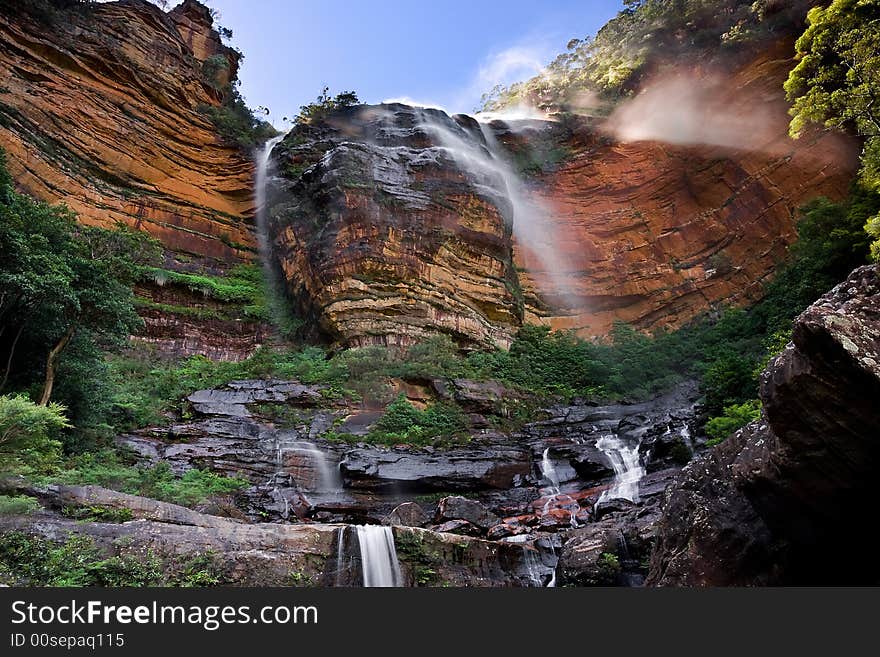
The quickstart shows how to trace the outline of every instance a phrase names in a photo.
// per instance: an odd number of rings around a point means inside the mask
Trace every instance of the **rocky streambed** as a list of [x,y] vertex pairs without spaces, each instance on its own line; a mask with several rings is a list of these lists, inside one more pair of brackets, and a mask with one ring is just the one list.
[[[47,510],[30,521],[2,520],[4,530],[20,525],[49,538],[84,532],[109,549],[121,542],[162,553],[187,554],[210,551],[227,564],[229,581],[242,584],[286,584],[295,572],[299,581],[324,586],[362,585],[371,541],[392,541],[400,585],[530,586],[640,583],[646,568],[662,493],[692,453],[691,431],[697,390],[691,383],[645,404],[601,406],[582,402],[545,408],[538,419],[511,433],[489,428],[505,411],[509,393],[498,384],[463,380],[422,381],[418,389],[454,401],[471,412],[470,439],[448,448],[372,445],[366,434],[382,413],[324,399],[321,387],[280,380],[249,380],[191,394],[192,418],[118,437],[118,444],[146,464],[166,463],[178,475],[195,468],[246,479],[250,485],[225,504],[214,504],[201,512],[94,487],[58,487],[36,491]],[[121,524],[77,523],[53,511],[71,504],[131,508],[135,519]],[[388,536],[364,537],[364,527],[384,527]]]

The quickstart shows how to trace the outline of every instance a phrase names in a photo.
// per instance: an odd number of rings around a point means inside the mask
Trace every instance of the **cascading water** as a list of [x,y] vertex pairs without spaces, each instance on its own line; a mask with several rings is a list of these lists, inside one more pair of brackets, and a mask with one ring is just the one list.
[[306,441],[294,441],[286,448],[291,452],[304,456],[308,461],[310,466],[317,474],[310,492],[333,494],[339,493],[342,488],[342,483],[338,468],[330,464],[326,454],[313,443]]
[[645,473],[645,469],[641,462],[638,442],[631,444],[614,435],[605,435],[597,441],[596,447],[608,457],[615,473],[614,479],[610,488],[602,493],[599,502],[614,499],[625,499],[635,503],[639,502],[639,482]]
[[577,516],[581,509],[580,504],[570,495],[561,492],[559,477],[554,464],[550,456],[550,448],[548,447],[542,452],[542,459],[540,467],[543,478],[549,482],[551,493],[548,497],[541,512],[546,515],[552,507],[563,509],[570,513],[570,522],[572,527],[578,527]]
[[364,587],[402,587],[402,577],[396,550],[392,528],[388,526],[367,525],[356,527],[361,557],[361,563]]
[[548,208],[529,193],[489,126],[480,123],[480,132],[476,134],[463,128],[440,112],[423,110],[421,114],[422,128],[444,149],[450,154],[460,168],[470,175],[477,189],[483,188],[501,195],[510,204],[512,230],[518,243],[535,255],[548,279],[554,295],[571,305],[570,294],[564,274],[566,269],[559,255],[560,249]]
[[554,465],[549,455],[550,451],[549,447],[544,450],[542,455],[541,470],[543,477],[550,482],[553,492],[557,494],[560,492],[560,486],[558,476]]
[[268,224],[269,220],[267,202],[268,204],[268,183],[271,166],[271,153],[275,146],[283,140],[284,135],[279,135],[268,140],[256,157],[255,178],[255,199],[257,235],[261,258],[264,264],[270,262],[270,250]]

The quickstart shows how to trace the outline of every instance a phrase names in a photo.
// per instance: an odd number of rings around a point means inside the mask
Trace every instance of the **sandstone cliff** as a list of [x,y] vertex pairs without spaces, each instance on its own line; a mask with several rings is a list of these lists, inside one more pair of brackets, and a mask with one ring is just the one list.
[[[293,131],[275,151],[276,176],[272,204],[275,248],[290,291],[323,334],[340,345],[409,344],[430,333],[446,332],[463,344],[506,344],[521,322],[547,323],[556,328],[572,328],[587,337],[604,335],[618,319],[645,329],[674,328],[720,306],[753,302],[795,238],[799,206],[817,197],[844,198],[857,165],[858,144],[842,135],[816,131],[798,141],[790,140],[782,83],[792,64],[788,43],[726,71],[686,70],[687,80],[713,98],[708,111],[723,108],[723,120],[737,123],[742,145],[715,119],[711,131],[725,132],[728,141],[719,145],[665,143],[658,140],[621,141],[612,120],[501,121],[479,124],[467,117],[396,105],[352,107]],[[525,194],[546,216],[521,209]],[[698,124],[702,117],[682,117],[678,120]]]
[[220,94],[202,78],[203,61],[217,54],[227,59],[231,73],[237,65],[237,54],[223,46],[202,6],[189,1],[167,14],[144,0],[123,0],[69,11],[46,27],[25,13],[0,13],[0,144],[8,151],[10,172],[23,190],[51,202],[65,202],[87,223],[107,225],[120,221],[150,232],[176,253],[223,261],[249,257],[254,243],[250,230],[252,207],[252,165],[246,157],[218,140],[213,126],[196,110],[200,104],[219,105]]
[[[222,275],[231,264],[252,259],[257,249],[253,233],[253,166],[250,157],[222,141],[199,107],[221,105],[224,86],[237,75],[239,53],[223,45],[208,9],[194,0],[187,0],[167,13],[145,0],[123,0],[62,10],[47,16],[4,3],[0,7],[0,143],[7,152],[10,170],[20,189],[49,202],[64,202],[86,223],[112,227],[117,221],[146,231],[161,241],[167,252],[165,268]],[[154,305],[143,313],[147,326],[142,338],[175,356],[202,353],[213,357],[242,358],[263,341],[265,328],[248,321],[198,321],[198,312],[181,313],[169,312],[168,291],[145,285],[138,292]],[[174,305],[200,310],[205,303],[178,288]]]
[[[600,122],[592,132],[576,131],[564,143],[575,155],[556,171],[541,178],[537,191],[551,206],[556,241],[574,302],[549,303],[541,298],[542,271],[534,259],[518,245],[516,258],[529,312],[526,318],[561,328],[574,328],[584,335],[603,335],[616,319],[647,329],[676,327],[720,304],[753,302],[796,237],[797,210],[803,203],[823,195],[836,200],[846,195],[857,165],[858,145],[837,133],[814,132],[795,142],[787,136],[788,115],[781,86],[793,64],[790,44],[784,43],[729,71],[676,70],[684,85],[665,85],[666,102],[644,108],[649,112],[678,112],[679,95],[702,85],[712,104],[700,109],[720,117],[676,116],[668,121],[707,122],[710,140],[715,130],[731,141],[739,139],[744,146],[675,145],[658,141],[618,141]],[[643,116],[639,121],[651,121],[657,117]]]
[[875,474],[880,458],[880,424],[877,413],[880,383],[880,271],[876,265],[856,269],[850,278],[820,299],[796,320],[793,343],[765,370],[760,390],[766,414],[687,466],[667,495],[648,582],[658,585],[862,584],[877,581],[873,541],[864,541],[859,529],[873,509]]

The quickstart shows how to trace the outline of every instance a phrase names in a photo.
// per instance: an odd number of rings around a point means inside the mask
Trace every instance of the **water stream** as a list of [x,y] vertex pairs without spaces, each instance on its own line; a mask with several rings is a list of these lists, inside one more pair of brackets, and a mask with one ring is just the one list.
[[529,192],[489,125],[480,123],[478,132],[466,129],[440,112],[421,111],[422,128],[443,148],[452,156],[459,168],[468,174],[477,191],[482,187],[500,197],[509,204],[509,211],[505,213],[505,208],[498,207],[511,223],[514,236],[519,245],[535,256],[547,280],[543,282],[551,289],[545,290],[569,306],[572,302],[565,274],[568,268],[563,262],[559,241],[556,237],[549,208]]
[[595,445],[598,449],[608,456],[615,474],[611,487],[602,493],[599,502],[614,499],[624,499],[635,503],[639,502],[639,482],[645,473],[645,469],[641,461],[638,442],[627,442],[615,435],[609,434],[599,439]]
[[364,587],[402,587],[402,576],[396,550],[392,528],[388,526],[370,525],[356,526],[361,558],[361,563]]

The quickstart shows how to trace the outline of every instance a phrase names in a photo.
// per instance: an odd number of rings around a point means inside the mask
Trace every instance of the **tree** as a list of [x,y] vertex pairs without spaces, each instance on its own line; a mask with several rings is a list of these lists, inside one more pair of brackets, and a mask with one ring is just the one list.
[[134,308],[133,285],[147,265],[153,264],[159,253],[158,244],[145,234],[120,226],[113,230],[78,225],[74,213],[62,206],[52,206],[15,192],[5,168],[5,156],[0,150],[0,355],[0,390],[9,383],[17,362],[21,371],[21,382],[27,386],[30,373],[42,370],[44,375],[38,403],[46,407],[52,394],[59,358],[74,338],[79,335],[102,347],[120,345],[141,324]]
[[329,96],[329,87],[325,86],[315,102],[301,106],[299,115],[296,118],[296,122],[304,124],[310,124],[319,120],[325,117],[330,113],[342,108],[357,105],[360,101],[355,91],[345,91],[338,94],[334,97]]
[[[796,43],[799,62],[785,84],[786,93],[793,104],[790,132],[796,139],[812,123],[855,132],[866,139],[862,159],[861,182],[868,191],[880,194],[880,0],[834,0],[827,8],[817,7],[808,13],[808,28]],[[875,258],[880,258],[880,214],[868,218],[866,228],[875,240],[871,248]]]

